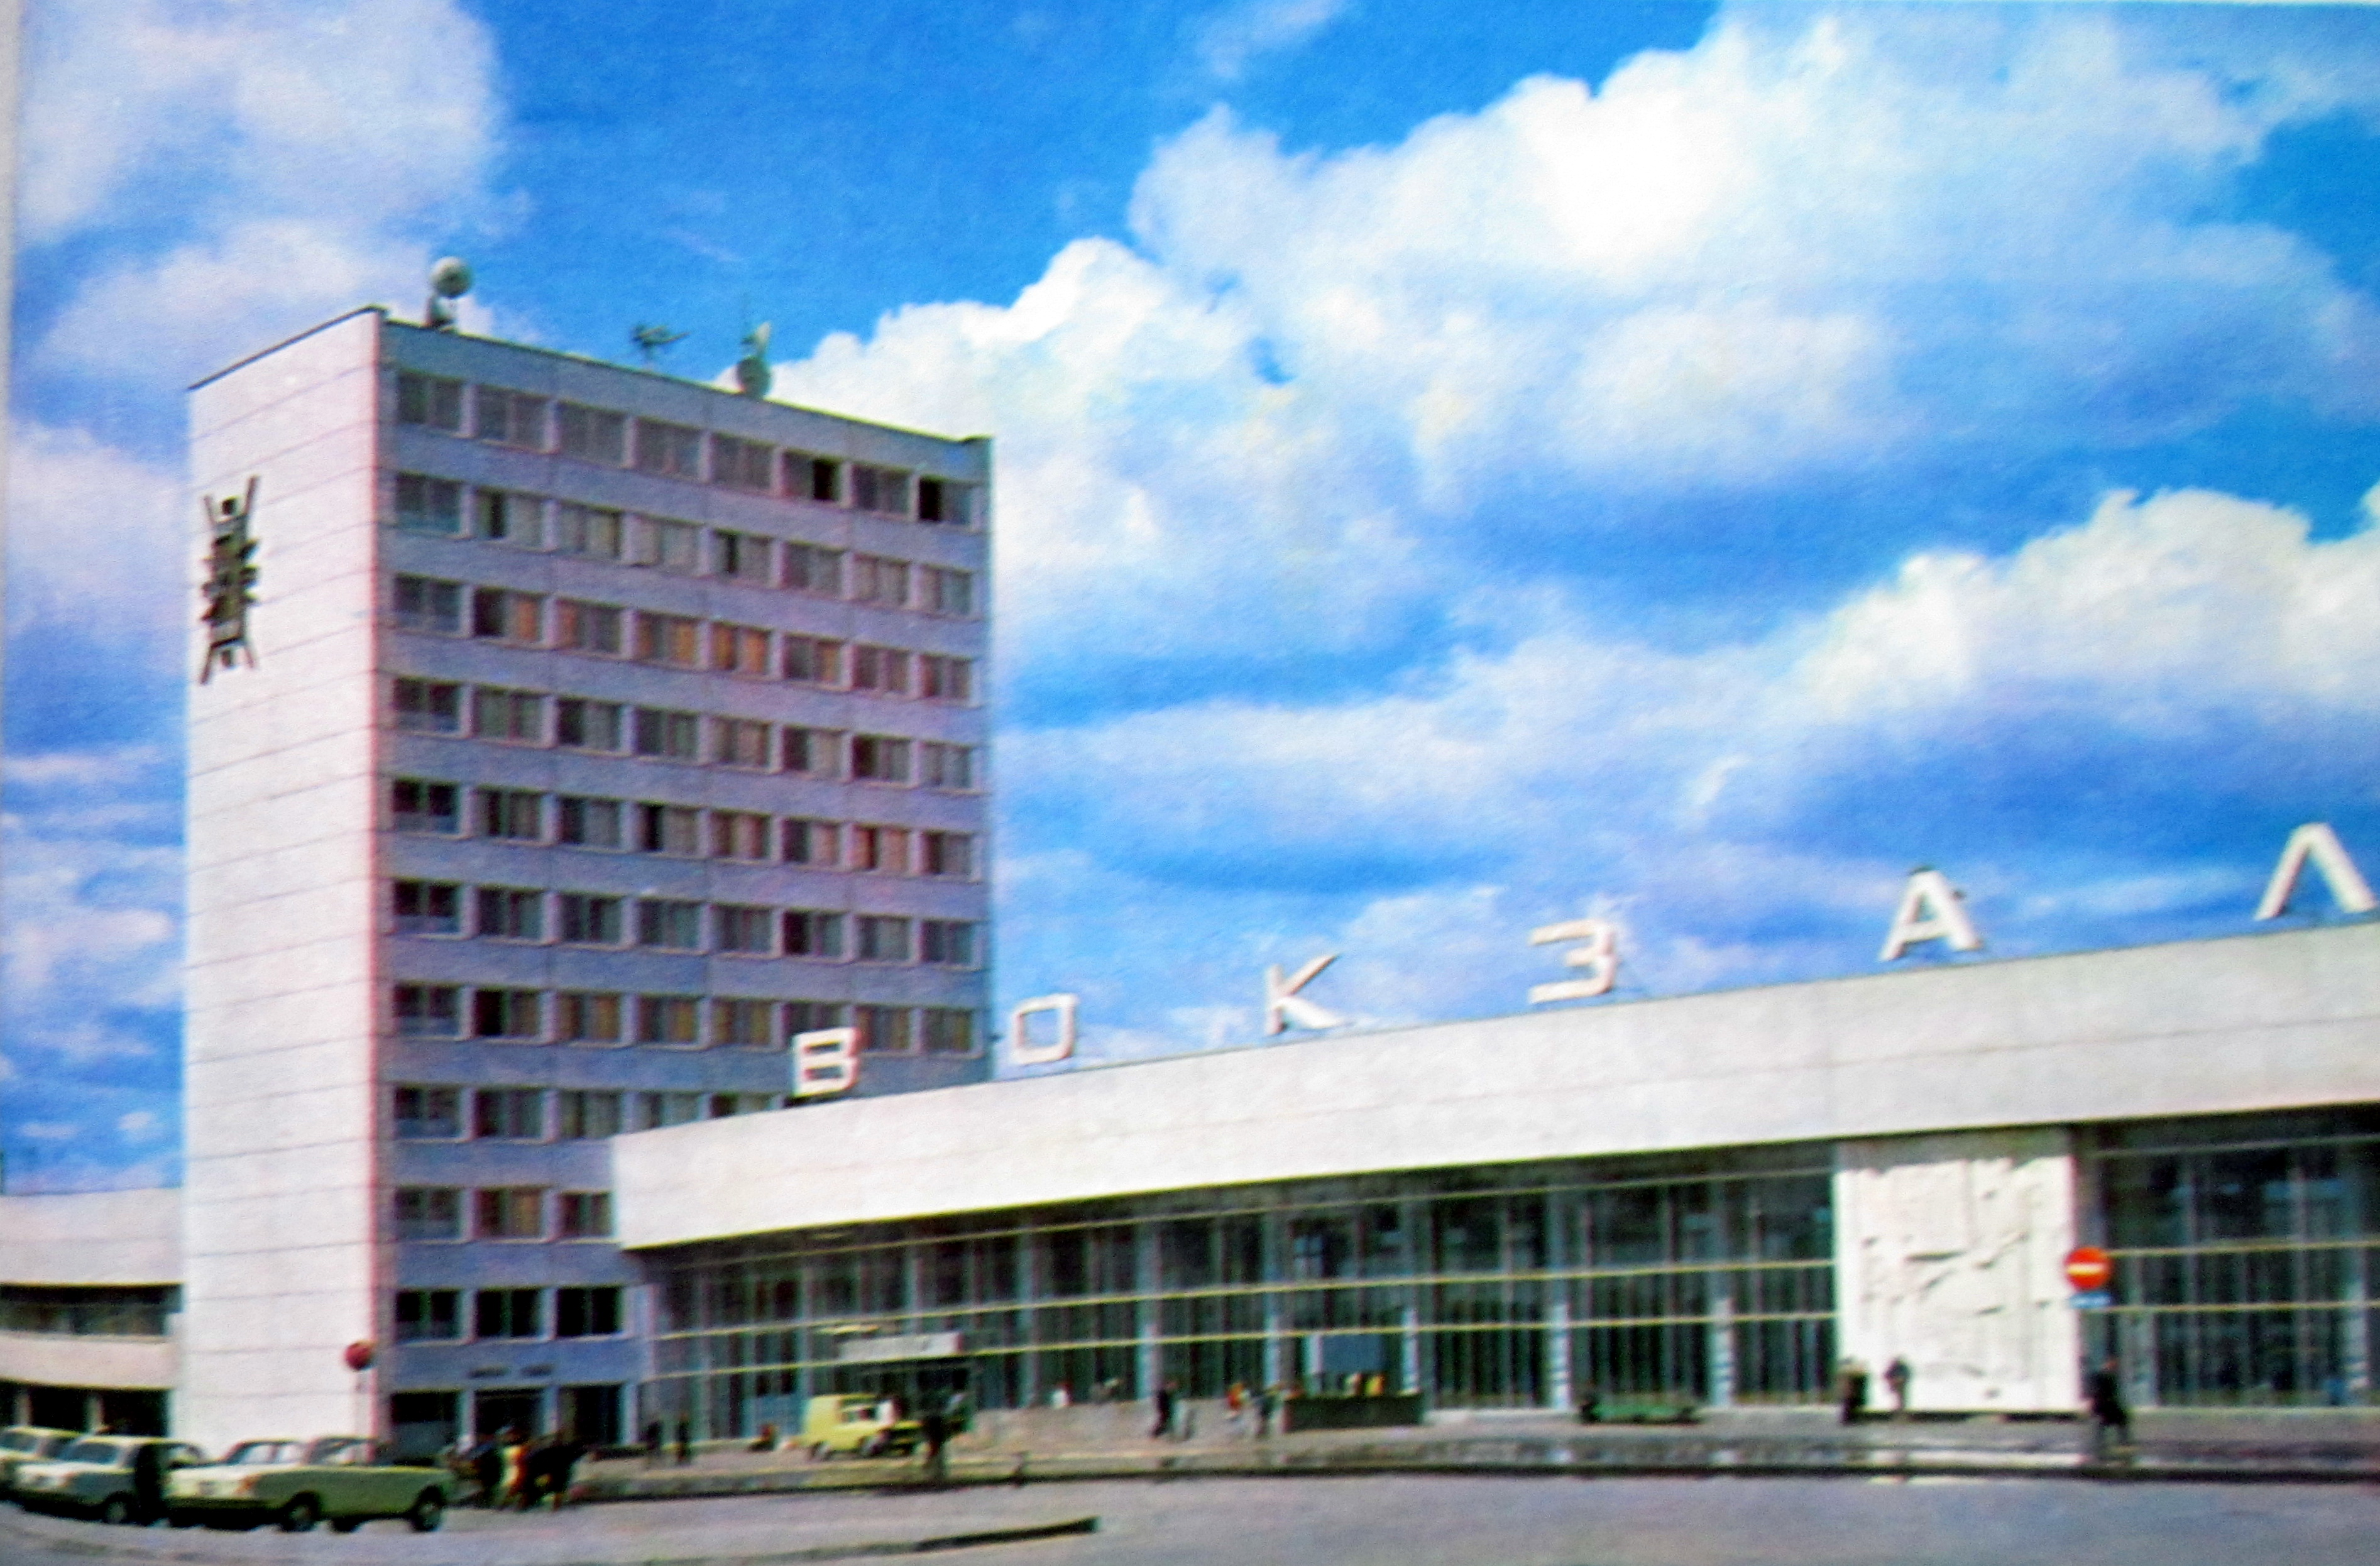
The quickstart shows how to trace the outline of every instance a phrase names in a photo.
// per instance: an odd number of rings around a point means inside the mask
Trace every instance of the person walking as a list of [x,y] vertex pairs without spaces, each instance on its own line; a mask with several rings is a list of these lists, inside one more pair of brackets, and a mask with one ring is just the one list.
[[1839,1377],[1839,1391],[1840,1402],[1840,1422],[1846,1426],[1856,1424],[1862,1416],[1867,1400],[1868,1374],[1865,1365],[1855,1357],[1846,1357],[1841,1363]]
[[1169,1379],[1159,1388],[1154,1397],[1155,1421],[1151,1430],[1151,1439],[1165,1439],[1173,1433],[1177,1395],[1176,1384]]
[[534,1507],[533,1477],[529,1465],[530,1451],[528,1436],[520,1427],[515,1426],[507,1429],[501,1451],[501,1491],[499,1509],[528,1511]]
[[663,1425],[660,1419],[651,1419],[646,1425],[642,1432],[645,1465],[649,1467],[657,1466],[661,1462],[664,1445]]
[[1913,1372],[1904,1357],[1896,1355],[1889,1363],[1884,1374],[1884,1379],[1893,1400],[1893,1417],[1896,1422],[1905,1420],[1908,1410],[1909,1392]]
[[951,1436],[951,1424],[947,1406],[929,1400],[919,1420],[924,1455],[923,1459],[929,1482],[939,1486],[947,1480],[946,1449]]
[[2129,1411],[2123,1400],[2118,1361],[2111,1355],[2089,1375],[2086,1383],[2086,1405],[2091,1423],[2091,1457],[2094,1462],[2108,1461],[2119,1445],[2128,1448],[2131,1442]]
[[682,1415],[675,1423],[675,1456],[677,1464],[681,1466],[691,1465],[693,1459],[690,1421]]

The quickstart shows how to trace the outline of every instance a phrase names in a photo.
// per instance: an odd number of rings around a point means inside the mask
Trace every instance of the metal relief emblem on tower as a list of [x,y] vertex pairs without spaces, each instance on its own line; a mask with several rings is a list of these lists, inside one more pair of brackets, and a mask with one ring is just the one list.
[[254,562],[257,544],[250,533],[259,480],[251,476],[243,496],[226,497],[219,502],[209,496],[201,503],[211,535],[206,576],[202,591],[205,606],[201,620],[208,629],[208,643],[199,676],[204,685],[217,667],[233,668],[243,652],[250,668],[256,664],[255,655],[248,640],[249,612],[256,601],[252,592],[260,572]]

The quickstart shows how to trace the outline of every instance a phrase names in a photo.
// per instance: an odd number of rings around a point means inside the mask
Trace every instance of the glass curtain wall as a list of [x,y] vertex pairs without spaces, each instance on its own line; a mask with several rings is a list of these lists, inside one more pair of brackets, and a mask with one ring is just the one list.
[[646,1257],[656,1289],[655,1371],[639,1417],[688,1418],[717,1439],[795,1424],[804,1397],[832,1391],[916,1396],[965,1384],[979,1407],[1144,1399],[1169,1380],[1188,1397],[1219,1397],[1232,1383],[1319,1393],[1420,1393],[1435,1407],[1564,1407],[1593,1392],[1717,1402],[1825,1400],[1833,1354],[1831,1189],[1826,1148],[1796,1147],[1671,1158],[1413,1174],[1214,1191],[747,1239]]
[[2085,1135],[2086,1234],[2107,1248],[2116,1265],[2110,1310],[2088,1313],[2085,1337],[2092,1363],[2115,1355],[2137,1402],[2180,1405],[2289,1405],[2366,1403],[2372,1401],[2371,1345],[2376,1329],[2374,1286],[2380,1281],[2380,1106],[2096,1127]]

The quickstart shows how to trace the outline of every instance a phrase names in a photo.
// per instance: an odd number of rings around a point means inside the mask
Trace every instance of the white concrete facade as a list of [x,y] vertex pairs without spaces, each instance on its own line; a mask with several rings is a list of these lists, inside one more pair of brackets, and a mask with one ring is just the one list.
[[[168,1189],[133,1190],[0,1197],[0,1286],[74,1290],[172,1287],[181,1279],[181,1193]],[[173,1335],[115,1335],[0,1329],[0,1381],[83,1388],[170,1390],[179,1378],[178,1346]]]
[[[785,1031],[836,1014],[872,1030],[858,1090],[883,1093],[982,1078],[990,943],[988,769],[988,444],[889,430],[554,353],[396,324],[368,310],[330,323],[202,382],[192,396],[192,487],[203,498],[259,486],[255,665],[219,669],[190,695],[185,1330],[177,1433],[209,1445],[267,1432],[341,1430],[443,1397],[468,1427],[476,1394],[502,1393],[511,1418],[551,1426],[625,1392],[639,1374],[631,1268],[610,1241],[608,1128],[753,1111],[786,1092]],[[613,421],[613,455],[566,450],[565,410]],[[794,678],[795,638],[846,649],[833,678]],[[797,552],[841,562],[835,589],[788,590]],[[795,946],[791,912],[832,922],[827,951]],[[379,1354],[361,1393],[341,1354],[361,1341]],[[861,740],[898,749],[880,778],[862,775]],[[591,516],[611,549],[562,545]]]

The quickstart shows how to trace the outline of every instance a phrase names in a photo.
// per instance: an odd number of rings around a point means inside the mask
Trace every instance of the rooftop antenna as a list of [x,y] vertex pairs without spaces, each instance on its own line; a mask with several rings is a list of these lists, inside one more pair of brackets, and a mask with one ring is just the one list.
[[640,323],[634,326],[629,333],[630,340],[648,367],[653,366],[663,350],[686,339],[688,334],[662,324]]
[[429,279],[431,291],[424,310],[424,324],[432,330],[452,331],[455,329],[455,312],[451,301],[469,293],[473,280],[470,267],[461,259],[450,256],[439,260],[431,268]]
[[747,397],[763,398],[769,394],[772,381],[772,372],[767,358],[771,334],[771,323],[763,322],[747,333],[742,341],[746,355],[735,364],[735,372],[740,390]]

